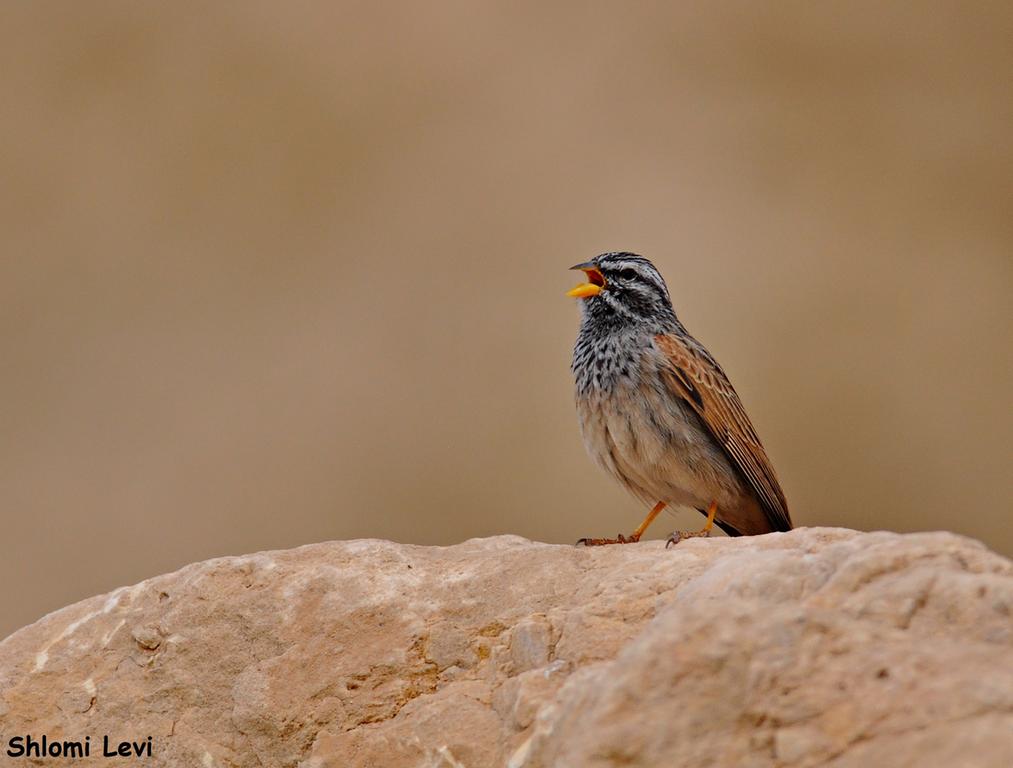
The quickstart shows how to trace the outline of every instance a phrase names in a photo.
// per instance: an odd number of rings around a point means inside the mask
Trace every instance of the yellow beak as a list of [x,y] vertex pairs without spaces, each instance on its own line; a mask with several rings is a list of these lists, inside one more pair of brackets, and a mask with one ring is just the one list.
[[590,262],[576,265],[570,269],[584,271],[589,281],[579,285],[567,292],[567,296],[578,298],[587,298],[595,296],[601,293],[605,285],[605,281],[603,276],[599,269]]
[[577,298],[586,298],[598,295],[601,291],[601,287],[592,283],[584,283],[575,287],[566,293],[567,296]]

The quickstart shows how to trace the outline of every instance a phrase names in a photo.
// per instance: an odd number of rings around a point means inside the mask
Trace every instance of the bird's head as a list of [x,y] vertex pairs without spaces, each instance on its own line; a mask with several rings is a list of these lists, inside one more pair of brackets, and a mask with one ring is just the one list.
[[583,271],[588,280],[574,288],[566,294],[579,299],[584,318],[600,318],[613,317],[618,321],[635,322],[647,320],[666,320],[674,316],[666,283],[658,271],[650,261],[633,253],[623,252],[612,252],[602,254],[587,262],[575,265],[570,269]]

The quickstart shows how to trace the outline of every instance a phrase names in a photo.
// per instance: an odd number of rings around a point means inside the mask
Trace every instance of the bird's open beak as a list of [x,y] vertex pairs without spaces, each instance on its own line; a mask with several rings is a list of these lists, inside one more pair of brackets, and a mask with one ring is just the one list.
[[572,270],[581,270],[586,274],[588,281],[579,285],[567,292],[567,296],[578,298],[587,298],[595,296],[601,292],[605,285],[605,280],[600,270],[591,262],[581,263],[570,268]]

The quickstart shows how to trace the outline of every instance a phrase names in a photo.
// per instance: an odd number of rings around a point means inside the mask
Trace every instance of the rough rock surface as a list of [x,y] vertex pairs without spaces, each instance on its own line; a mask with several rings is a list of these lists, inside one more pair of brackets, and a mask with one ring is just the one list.
[[[200,563],[60,610],[0,642],[0,732],[5,743],[15,733],[61,739],[153,739],[153,766],[446,766],[718,766],[1013,767],[1013,564],[973,541],[944,533],[902,535],[831,529],[804,529],[754,538],[689,540],[668,551],[658,542],[594,549],[547,545],[507,536],[437,548],[368,541],[335,542]],[[111,764],[94,757],[74,764]],[[7,765],[28,763],[0,755]]]

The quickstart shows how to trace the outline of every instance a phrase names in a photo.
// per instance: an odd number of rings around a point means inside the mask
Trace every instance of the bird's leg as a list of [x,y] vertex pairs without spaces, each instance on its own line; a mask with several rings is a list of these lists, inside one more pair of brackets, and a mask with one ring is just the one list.
[[638,527],[628,538],[620,534],[615,539],[599,538],[583,538],[577,541],[576,545],[593,546],[600,546],[612,544],[633,543],[638,542],[643,534],[649,526],[666,506],[666,502],[661,502],[657,503]]
[[708,508],[707,519],[705,525],[701,530],[693,532],[679,531],[673,532],[668,538],[666,544],[666,548],[679,543],[682,539],[696,537],[709,537],[715,519],[717,508],[717,501],[712,501]]
[[633,532],[628,540],[630,542],[638,542],[646,530],[666,506],[666,502],[660,500],[651,510],[635,531]]

